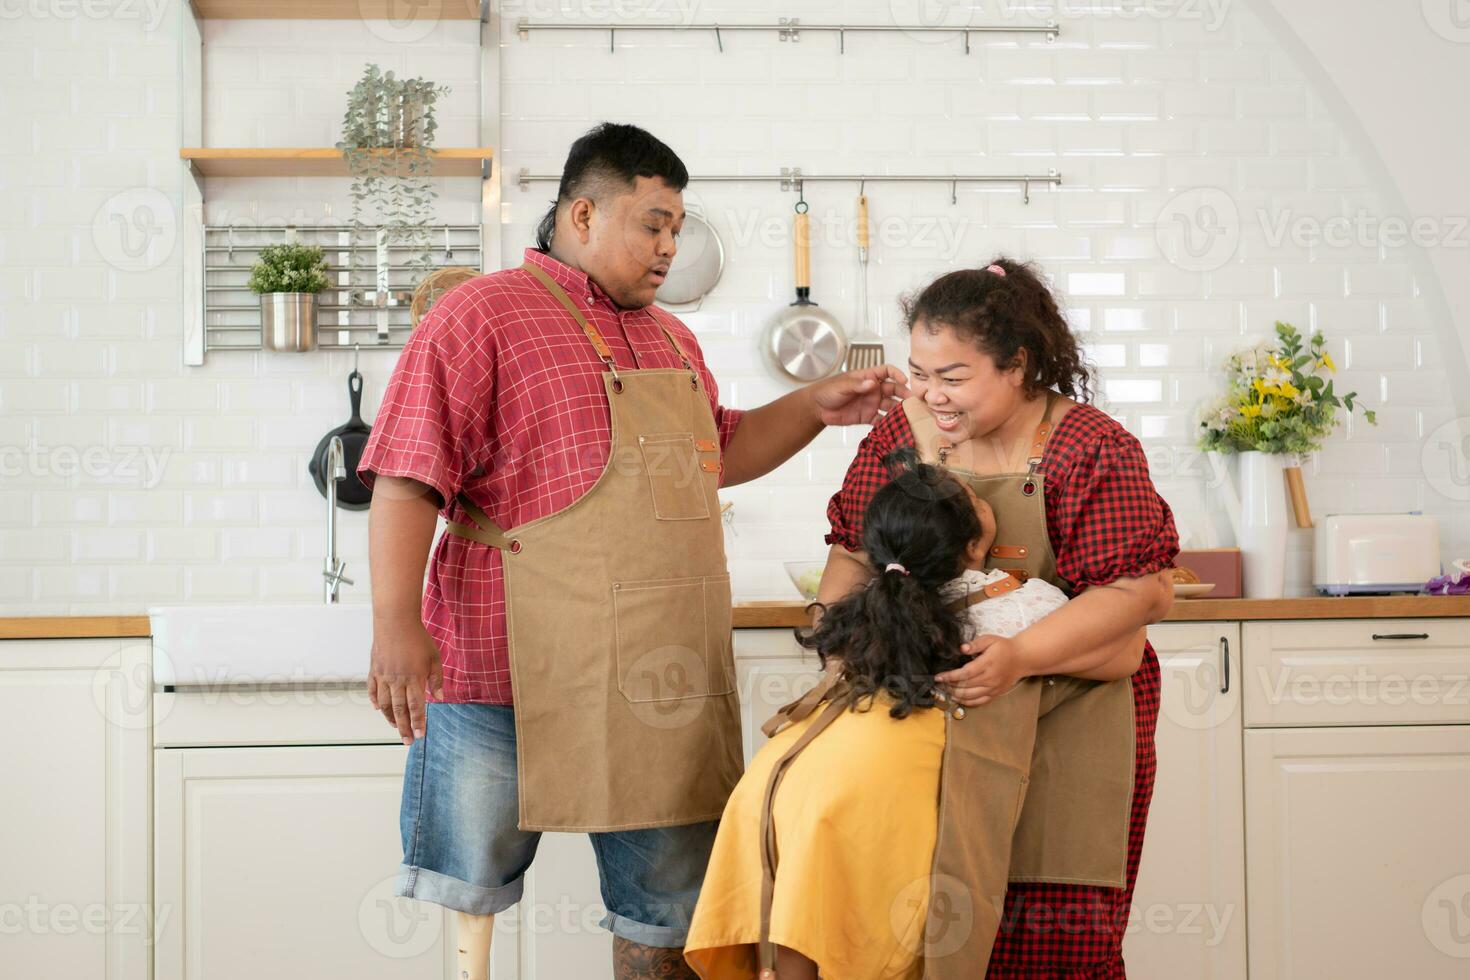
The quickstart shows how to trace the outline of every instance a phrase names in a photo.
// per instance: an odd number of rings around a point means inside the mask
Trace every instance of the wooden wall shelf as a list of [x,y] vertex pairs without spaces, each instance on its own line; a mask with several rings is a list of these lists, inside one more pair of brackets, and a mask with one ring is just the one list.
[[[348,169],[341,153],[334,148],[211,148],[184,148],[179,151],[181,159],[192,162],[204,176],[278,177],[283,176],[349,176]],[[438,148],[433,151],[433,176],[466,176],[483,177],[488,170],[487,164],[492,159],[493,151],[490,147]]]
[[[414,8],[392,0],[190,0],[197,19],[398,19]],[[435,19],[458,20],[480,20],[480,0],[441,0],[432,8]]]

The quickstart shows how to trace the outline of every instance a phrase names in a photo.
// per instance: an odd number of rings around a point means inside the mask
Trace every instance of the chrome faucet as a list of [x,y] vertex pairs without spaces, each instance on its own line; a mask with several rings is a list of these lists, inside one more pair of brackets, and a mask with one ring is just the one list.
[[325,483],[328,508],[326,551],[323,573],[324,583],[324,603],[329,604],[337,603],[340,584],[354,585],[353,580],[345,577],[346,562],[339,559],[337,553],[337,483],[346,478],[344,447],[340,436],[332,436],[326,452],[326,464]]

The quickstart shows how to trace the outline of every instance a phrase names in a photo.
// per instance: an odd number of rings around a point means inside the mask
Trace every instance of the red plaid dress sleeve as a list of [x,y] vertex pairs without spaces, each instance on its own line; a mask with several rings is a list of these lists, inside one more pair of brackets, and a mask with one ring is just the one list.
[[449,319],[470,314],[469,292],[462,290],[444,295],[407,341],[391,376],[358,467],[359,475],[370,488],[377,474],[414,479],[433,488],[445,503],[454,498],[483,452],[488,431],[488,413],[494,397],[492,331],[480,330],[473,348],[452,341],[453,333],[437,328]]
[[886,454],[899,447],[913,445],[913,434],[902,408],[895,407],[875,425],[861,442],[840,488],[829,501],[827,514],[831,530],[824,539],[827,544],[836,544],[851,552],[861,551],[865,511],[877,491],[889,481],[889,474],[882,461]]
[[1149,475],[1147,459],[1136,437],[1116,425],[1076,451],[1071,469],[1060,486],[1055,506],[1048,509],[1059,575],[1080,592],[1087,587],[1108,584],[1122,578],[1137,578],[1171,566],[1179,549],[1179,538],[1170,507],[1156,491]]

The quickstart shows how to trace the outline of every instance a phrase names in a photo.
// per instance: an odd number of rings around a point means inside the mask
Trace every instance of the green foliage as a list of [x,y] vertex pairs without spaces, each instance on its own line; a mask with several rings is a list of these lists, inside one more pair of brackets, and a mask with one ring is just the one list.
[[354,230],[362,230],[370,223],[385,228],[388,245],[411,245],[415,250],[414,265],[428,271],[429,226],[434,216],[435,189],[432,184],[432,147],[437,126],[434,110],[436,100],[450,90],[421,78],[399,79],[390,71],[385,73],[370,63],[349,95],[343,119],[342,138],[335,146],[342,152],[351,174],[352,222]]
[[[1339,406],[1352,413],[1358,393],[1334,394],[1333,380],[1318,373],[1336,371],[1319,331],[1305,344],[1295,326],[1277,321],[1275,345],[1263,341],[1230,356],[1226,362],[1227,392],[1201,406],[1197,431],[1199,448],[1213,453],[1257,451],[1301,455],[1320,450],[1323,440],[1336,429]],[[1376,413],[1363,407],[1365,419],[1376,426]]]
[[259,260],[252,268],[247,287],[257,294],[276,293],[318,293],[328,288],[329,282],[322,248],[295,244],[266,245],[260,249]]

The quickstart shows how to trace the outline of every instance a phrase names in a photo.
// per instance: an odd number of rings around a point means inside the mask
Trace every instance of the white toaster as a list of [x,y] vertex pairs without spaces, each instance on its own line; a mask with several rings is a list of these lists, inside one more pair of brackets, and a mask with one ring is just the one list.
[[1326,515],[1315,523],[1313,584],[1319,592],[1331,595],[1420,591],[1428,580],[1442,573],[1438,526],[1436,518],[1416,512],[1403,513]]

